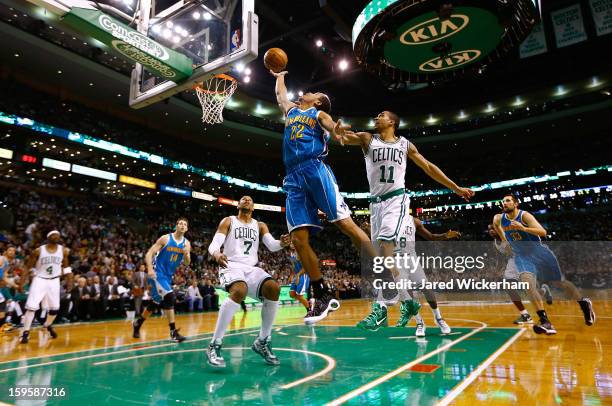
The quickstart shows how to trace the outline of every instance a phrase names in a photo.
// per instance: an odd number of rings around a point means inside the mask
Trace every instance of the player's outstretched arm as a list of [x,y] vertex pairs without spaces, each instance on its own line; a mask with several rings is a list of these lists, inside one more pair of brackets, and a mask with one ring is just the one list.
[[154,278],[155,276],[153,265],[153,259],[156,254],[168,243],[168,237],[169,236],[165,235],[161,237],[150,247],[145,256],[145,262],[147,270],[149,277]]
[[183,261],[184,265],[188,267],[189,266],[191,262],[191,258],[190,254],[191,250],[191,245],[189,240],[186,240],[184,252],[184,257]]
[[445,233],[437,234],[431,233],[424,225],[420,220],[421,219],[414,218],[415,225],[417,234],[426,240],[431,241],[444,241],[453,239],[457,239],[461,237],[461,233],[457,231],[450,230]]
[[319,111],[317,118],[322,128],[326,130],[331,136],[335,140],[343,145],[343,139],[345,135],[347,130],[351,128],[351,126],[342,124],[341,119],[335,122],[331,116],[327,113],[323,111]]
[[270,70],[270,72],[276,79],[275,92],[278,104],[280,108],[284,115],[287,115],[287,112],[292,108],[297,105],[289,100],[288,99],[287,94],[287,90],[284,79],[285,75],[289,72],[285,71],[279,72],[277,73]]
[[63,248],[62,275],[66,275],[66,279],[68,286],[72,285],[73,280],[73,276],[72,269],[69,265],[69,254],[70,250],[65,247]]
[[286,234],[281,236],[281,240],[276,240],[271,234],[267,225],[263,222],[259,222],[259,233],[262,237],[262,241],[267,248],[272,252],[276,252],[288,246],[289,244],[289,236]]
[[474,191],[468,188],[460,187],[448,177],[446,175],[439,167],[427,160],[424,156],[420,154],[415,145],[411,142],[409,145],[407,154],[412,161],[418,166],[431,178],[437,182],[445,186],[461,197],[468,201],[474,196]]
[[211,243],[208,248],[208,252],[219,265],[224,268],[228,266],[228,260],[226,256],[221,252],[221,248],[224,243],[231,226],[231,220],[229,217],[225,217],[220,223]]
[[528,233],[534,235],[541,237],[545,237],[547,235],[547,231],[544,228],[535,218],[531,213],[524,211],[522,218],[526,225],[526,226],[519,222],[514,219],[511,223],[512,225],[520,230]]

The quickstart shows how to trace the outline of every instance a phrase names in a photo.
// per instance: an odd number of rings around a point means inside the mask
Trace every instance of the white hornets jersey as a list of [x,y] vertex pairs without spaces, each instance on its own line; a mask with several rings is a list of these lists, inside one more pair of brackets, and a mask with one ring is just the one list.
[[51,279],[61,276],[62,272],[63,252],[63,246],[58,244],[55,252],[51,253],[47,250],[47,245],[42,245],[40,248],[40,253],[35,266],[35,275],[42,278]]
[[367,150],[364,154],[366,164],[366,168],[370,191],[371,196],[380,196],[399,189],[405,189],[405,180],[407,153],[409,142],[406,138],[402,137],[392,143],[381,140],[379,134],[373,134]]
[[251,219],[250,223],[246,224],[242,222],[235,216],[230,216],[231,224],[223,246],[224,248],[223,253],[228,259],[229,267],[233,263],[238,263],[250,266],[255,266],[258,262],[259,234],[259,224],[255,219]]

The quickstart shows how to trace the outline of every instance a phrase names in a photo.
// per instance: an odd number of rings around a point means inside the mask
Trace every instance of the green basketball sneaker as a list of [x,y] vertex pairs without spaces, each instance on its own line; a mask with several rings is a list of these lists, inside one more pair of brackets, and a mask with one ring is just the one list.
[[406,326],[412,317],[416,315],[419,311],[421,307],[420,303],[410,299],[402,301],[400,305],[400,318],[394,327],[402,327]]
[[388,326],[387,311],[387,306],[382,306],[378,303],[373,303],[372,308],[372,312],[366,317],[358,323],[357,323],[356,327],[366,330],[377,331],[380,327],[384,327]]

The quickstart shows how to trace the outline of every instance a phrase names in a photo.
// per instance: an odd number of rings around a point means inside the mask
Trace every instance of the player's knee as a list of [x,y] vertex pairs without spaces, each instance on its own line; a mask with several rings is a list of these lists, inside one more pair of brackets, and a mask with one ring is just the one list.
[[279,284],[275,281],[270,279],[270,280],[266,281],[262,287],[262,296],[267,299],[269,300],[278,301],[280,294],[280,288]]
[[248,288],[245,282],[239,281],[241,282],[236,282],[230,286],[229,291],[229,295],[232,300],[237,303],[241,303],[246,297],[248,292]]
[[309,236],[307,231],[301,230],[299,230],[292,233],[291,234],[291,241],[297,250],[300,250],[307,247],[309,244]]

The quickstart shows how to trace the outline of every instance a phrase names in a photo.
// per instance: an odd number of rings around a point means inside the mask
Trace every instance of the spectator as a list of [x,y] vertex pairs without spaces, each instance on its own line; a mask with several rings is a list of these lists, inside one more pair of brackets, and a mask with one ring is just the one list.
[[204,306],[205,310],[218,310],[218,296],[216,292],[214,287],[213,287],[210,279],[206,279],[205,283],[201,290],[201,295],[204,300]]
[[189,287],[188,286],[186,299],[188,306],[189,313],[194,311],[194,305],[197,306],[198,311],[203,311],[203,298],[199,291],[197,285],[197,281],[194,279]]
[[77,282],[77,286],[71,291],[71,298],[73,305],[73,320],[77,318],[82,321],[90,319],[93,312],[91,297],[92,293],[91,288],[87,284],[86,278],[80,277]]

